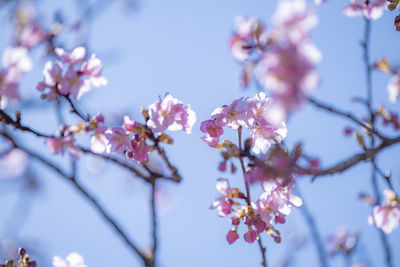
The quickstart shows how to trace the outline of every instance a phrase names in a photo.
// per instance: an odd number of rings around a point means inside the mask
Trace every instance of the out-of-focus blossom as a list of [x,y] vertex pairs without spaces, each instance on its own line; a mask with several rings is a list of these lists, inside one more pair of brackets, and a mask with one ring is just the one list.
[[32,62],[30,58],[28,56],[28,50],[24,47],[8,47],[3,54],[2,63],[4,68],[7,68],[14,69],[18,72],[26,72],[31,70],[32,68]]
[[343,12],[343,14],[350,17],[359,16],[363,15],[365,18],[369,19],[373,19],[375,20],[381,17],[387,5],[387,1],[385,0],[352,0],[351,4],[344,8],[342,12]]
[[400,15],[397,15],[394,20],[394,25],[396,29],[396,31],[400,31]]
[[393,103],[397,101],[400,95],[400,80],[399,73],[397,73],[393,75],[388,84],[387,89],[389,97],[389,100]]
[[347,255],[351,253],[354,249],[357,243],[358,239],[358,234],[351,233],[346,227],[339,227],[336,232],[335,235],[329,236],[328,241],[330,248],[330,252],[329,252],[331,256],[337,255],[339,253],[343,253]]
[[229,44],[233,57],[237,60],[241,62],[247,60],[251,53],[253,49],[258,49],[265,43],[266,39],[264,28],[261,22],[253,18],[246,18],[241,16],[235,17],[235,29],[234,34],[231,38]]
[[46,144],[50,151],[54,154],[60,154],[64,155],[65,149],[67,149],[70,155],[74,160],[78,160],[81,156],[82,152],[80,148],[74,144],[75,141],[72,135],[68,135],[64,137],[55,138],[57,137],[51,137],[46,139]]
[[371,225],[375,225],[377,228],[381,229],[384,233],[389,234],[396,230],[400,222],[400,201],[396,195],[392,190],[388,189],[384,191],[385,199],[386,197],[385,203],[374,207],[371,216],[369,216],[368,220]]
[[28,161],[28,158],[25,152],[19,149],[13,149],[5,155],[4,156],[0,158],[0,168],[1,172],[0,174],[0,178],[12,178],[17,177],[24,173],[26,169]]
[[24,27],[18,37],[17,44],[21,46],[28,48],[26,49],[31,49],[35,46],[44,41],[48,38],[47,33],[43,30],[39,24],[35,23],[30,23]]
[[273,20],[276,27],[275,29],[278,33],[278,35],[284,35],[285,39],[287,39],[294,43],[297,43],[308,39],[308,34],[309,30],[316,26],[318,22],[318,19],[315,13],[308,8],[306,2],[302,0],[293,0],[289,1],[280,1],[277,10],[274,14]]
[[196,120],[196,116],[195,112],[191,109],[190,105],[184,105],[181,101],[177,99],[172,97],[169,93],[166,93],[163,99],[160,99],[148,107],[149,111],[149,119],[147,122],[147,126],[152,129],[152,131],[156,133],[163,132],[167,129],[173,131],[182,130],[189,134],[191,133],[194,124]]
[[62,258],[58,256],[54,256],[53,261],[53,267],[87,267],[87,266],[84,262],[84,261],[83,257],[79,254],[75,252],[73,252],[68,255],[65,260]]
[[273,45],[263,54],[263,58],[258,65],[256,71],[258,79],[265,87],[272,91],[276,104],[282,107],[288,113],[295,109],[300,108],[305,101],[308,95],[318,84],[318,75],[315,70],[315,66],[319,61],[321,57],[319,52],[310,42],[298,43],[289,42],[281,45]]
[[61,48],[57,48],[55,49],[55,53],[60,57],[62,61],[72,66],[78,63],[83,61],[86,55],[86,51],[85,47],[79,46],[81,47],[77,47],[70,52],[66,52],[65,50]]

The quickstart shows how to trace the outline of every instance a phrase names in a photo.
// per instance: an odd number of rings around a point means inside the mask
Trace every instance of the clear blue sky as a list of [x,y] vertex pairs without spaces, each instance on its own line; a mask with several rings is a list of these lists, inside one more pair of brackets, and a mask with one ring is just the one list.
[[[166,196],[161,206],[159,261],[161,266],[259,266],[260,258],[258,247],[241,241],[229,246],[224,238],[230,227],[229,222],[207,208],[218,193],[215,188],[216,179],[221,176],[231,179],[233,185],[242,186],[241,176],[228,177],[218,172],[219,153],[201,142],[200,121],[207,119],[214,108],[228,103],[241,96],[252,96],[257,92],[254,88],[244,91],[238,87],[240,66],[232,59],[227,44],[236,15],[252,16],[263,20],[269,28],[271,15],[276,7],[276,1],[242,0],[219,1],[155,0],[151,1],[141,0],[138,11],[127,16],[120,3],[115,3],[94,21],[89,41],[90,49],[104,60],[104,74],[108,80],[108,86],[92,90],[82,98],[82,106],[91,113],[139,115],[140,106],[152,103],[167,91],[188,104],[196,111],[198,120],[191,135],[172,133],[176,143],[167,149],[171,159],[178,167],[185,180],[179,185],[168,184],[163,187]],[[48,259],[42,266],[49,266],[53,255],[65,256],[74,250],[83,255],[89,267],[112,266],[141,266],[139,259],[131,253],[89,205],[65,181],[38,165],[34,165],[42,187],[39,195],[32,199],[32,210],[18,235],[18,239],[30,241]],[[321,21],[312,33],[312,38],[324,57],[318,68],[322,83],[313,96],[366,116],[362,106],[350,102],[353,96],[365,96],[365,77],[360,43],[364,24],[361,17],[351,19],[343,16],[340,11],[349,1],[333,1],[316,9]],[[383,266],[383,255],[376,230],[366,222],[371,209],[357,199],[359,192],[371,192],[369,164],[363,164],[341,175],[323,178],[311,184],[308,178],[300,178],[298,182],[304,198],[314,215],[324,239],[342,225],[361,233],[358,257],[376,267]],[[81,179],[124,226],[137,242],[144,245],[150,245],[149,212],[148,208],[149,188],[108,164],[102,174],[91,174],[85,167],[87,161],[84,157],[80,163]],[[343,138],[342,131],[347,122],[307,106],[291,117],[288,123],[288,146],[302,140],[307,153],[320,156],[324,167],[360,151],[352,138]],[[307,238],[307,245],[295,254],[295,266],[317,266],[317,257],[303,218],[297,209],[288,218],[288,223],[279,227],[283,238],[282,244],[277,245],[265,234],[264,241],[270,266],[276,266],[289,247],[288,241],[294,236]],[[395,32],[393,25],[394,13],[386,12],[383,17],[372,25],[372,59],[386,55],[399,64],[400,33]],[[40,4],[44,22],[49,21],[55,9],[64,9],[67,16],[76,17],[81,11],[74,1],[41,0]],[[399,146],[384,152],[377,160],[383,169],[392,170],[395,188],[400,189]],[[23,116],[26,122],[52,134],[57,129],[55,116],[42,117],[53,109],[45,108]],[[385,104],[391,109],[400,111],[398,104],[390,104],[386,93],[387,75],[374,72],[373,79],[375,104]],[[36,60],[33,71],[25,79],[23,89],[29,96],[40,97],[34,87],[41,77],[44,60]],[[0,206],[4,215],[10,214],[18,198],[16,193],[0,194]],[[395,266],[400,266],[400,229],[389,236],[395,258]],[[2,52],[9,41],[10,33],[7,27],[0,27],[0,46]],[[42,141],[27,137],[26,143],[39,151],[47,152]],[[10,237],[7,229],[5,217],[0,219],[0,238]],[[1,10],[1,23],[7,25],[6,11]],[[341,259],[335,259],[330,266],[343,266]],[[380,183],[381,192],[386,184]],[[66,43],[74,44],[73,38]]]

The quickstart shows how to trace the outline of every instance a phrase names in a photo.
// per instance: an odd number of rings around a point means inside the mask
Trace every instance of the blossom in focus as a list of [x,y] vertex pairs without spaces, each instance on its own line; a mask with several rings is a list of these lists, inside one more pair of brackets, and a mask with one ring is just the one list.
[[[106,85],[107,81],[101,74],[103,66],[100,60],[93,54],[88,61],[84,61],[86,50],[84,47],[78,47],[69,53],[60,48],[56,48],[56,53],[60,59],[55,62],[54,66],[50,61],[46,63],[43,73],[44,81],[39,83],[36,88],[40,91],[44,91],[46,88],[50,88],[50,92],[41,96],[46,99],[50,100],[54,100],[57,98],[57,94],[67,95],[71,94],[75,99],[79,100],[82,96],[84,94],[90,91],[92,87],[98,87]],[[65,70],[63,62],[69,67]]]
[[272,98],[266,98],[264,93],[261,92],[253,98],[248,99],[249,105],[247,114],[249,127],[251,130],[252,151],[257,154],[262,153],[266,153],[270,147],[271,143],[279,143],[285,138],[287,134],[287,130],[285,122],[281,121],[277,123],[275,122],[276,118],[273,118],[273,113]]
[[392,190],[388,189],[384,191],[384,194],[386,199],[384,204],[378,205],[373,208],[372,214],[368,217],[369,224],[374,225],[378,228],[382,230],[384,233],[389,234],[396,230],[400,222],[400,201],[396,195]]
[[343,12],[343,14],[350,17],[359,16],[363,15],[365,18],[369,19],[373,19],[375,20],[381,17],[387,5],[387,1],[385,0],[352,0],[352,3],[344,8],[342,12]]
[[119,127],[115,127],[111,129],[111,131],[105,133],[105,136],[109,143],[110,147],[110,151],[120,153],[124,153],[127,148],[131,150],[131,144],[130,140],[129,135],[127,135],[124,129]]
[[217,181],[217,185],[216,186],[218,191],[220,192],[221,196],[217,197],[214,201],[210,207],[210,209],[217,209],[217,214],[222,217],[225,217],[232,211],[231,206],[233,205],[233,201],[229,198],[229,196],[232,192],[232,188],[230,187],[229,180],[223,178],[219,178]]
[[143,162],[148,160],[148,147],[145,141],[145,140],[142,139],[139,133],[136,133],[134,137],[131,141],[131,150],[128,150],[127,154],[128,158],[132,158],[140,162]]
[[240,98],[235,100],[229,105],[220,107],[214,110],[211,115],[211,120],[202,121],[200,128],[202,132],[207,133],[208,134],[201,139],[212,147],[219,147],[219,139],[223,132],[223,127],[226,126],[236,131],[239,127],[248,128],[251,132],[252,149],[254,153],[266,153],[272,143],[279,143],[287,136],[287,131],[283,117],[284,116],[277,116],[273,107],[271,98],[266,98],[265,94],[261,92],[252,98]]
[[227,235],[226,238],[229,244],[230,244],[234,243],[238,238],[239,240],[239,236],[236,230],[230,230]]
[[196,120],[196,116],[195,112],[191,109],[190,105],[184,105],[181,101],[177,99],[172,97],[169,93],[166,93],[163,99],[160,99],[148,107],[149,111],[149,120],[147,121],[147,125],[153,132],[158,133],[163,132],[166,130],[174,131],[181,130],[185,131],[189,135]]
[[53,267],[87,267],[87,266],[84,262],[84,261],[83,257],[79,254],[75,252],[71,253],[64,259],[58,256],[55,256],[53,259]]

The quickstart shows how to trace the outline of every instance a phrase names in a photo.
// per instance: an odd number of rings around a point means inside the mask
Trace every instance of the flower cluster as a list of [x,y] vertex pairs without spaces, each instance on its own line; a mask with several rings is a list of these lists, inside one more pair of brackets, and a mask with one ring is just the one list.
[[[280,149],[278,144],[286,137],[287,131],[285,124],[281,117],[276,114],[273,107],[273,102],[271,98],[266,98],[262,92],[252,98],[244,97],[235,100],[229,105],[218,108],[213,111],[210,119],[202,122],[200,128],[207,135],[202,138],[209,146],[219,148],[226,148],[222,153],[224,159],[219,166],[219,170],[225,171],[228,160],[240,159],[246,186],[246,195],[238,188],[232,188],[228,179],[222,178],[217,179],[217,189],[220,194],[211,205],[209,209],[216,209],[219,216],[224,217],[233,214],[230,220],[233,227],[227,234],[227,241],[231,244],[239,239],[238,228],[242,221],[247,227],[247,232],[242,236],[247,243],[253,243],[261,233],[266,232],[277,242],[281,241],[280,233],[274,227],[274,223],[285,223],[286,217],[291,211],[291,206],[298,207],[302,205],[302,200],[292,193],[295,182],[293,174],[293,159],[286,153]],[[250,138],[245,141],[245,149],[241,150],[241,143],[238,147],[232,141],[226,140],[220,143],[220,138],[224,132],[223,126],[233,130],[237,130],[239,134],[239,142],[241,142],[242,128],[250,129]],[[250,199],[249,184],[260,182],[263,192],[255,202]],[[251,163],[249,171],[245,169],[243,157],[247,157]],[[264,156],[259,158],[252,155],[250,151]],[[235,172],[236,168],[232,162],[231,172]],[[273,149],[270,149],[272,143],[277,144]],[[267,158],[264,157],[266,152],[269,152]]]
[[361,1],[356,0],[352,0],[351,4],[346,7],[342,11],[344,15],[351,17],[358,16],[363,16],[367,19],[373,19],[375,20],[381,17],[387,5],[387,0],[359,0]]
[[392,190],[388,189],[384,191],[386,202],[380,205],[374,207],[371,215],[368,219],[369,223],[376,226],[377,228],[381,229],[384,233],[389,234],[396,230],[400,222],[400,200]]
[[[148,106],[148,110],[143,109],[143,115],[147,124],[142,124],[133,120],[128,116],[124,117],[123,127],[116,127],[106,132],[105,136],[108,142],[109,147],[109,151],[120,153],[126,153],[127,157],[142,162],[148,160],[148,155],[155,147],[147,144],[147,140],[153,141],[153,145],[157,145],[158,142],[172,143],[172,139],[163,132],[167,130],[173,131],[182,130],[190,134],[193,126],[196,120],[196,115],[189,105],[185,105],[167,92],[163,98]],[[155,134],[159,134],[156,138]]]
[[[245,195],[237,188],[232,188],[227,179],[221,178],[217,179],[217,189],[220,194],[214,201],[209,209],[216,209],[219,216],[224,217],[233,214],[230,220],[233,227],[227,234],[227,241],[231,244],[239,238],[237,231],[241,221],[247,226],[247,231],[243,236],[245,241],[252,244],[264,231],[273,238],[275,242],[280,242],[281,239],[279,231],[274,228],[274,224],[283,224],[286,220],[286,216],[290,214],[292,207],[300,207],[302,204],[302,200],[292,192],[295,181],[293,177],[284,179],[277,178],[273,179],[265,179],[265,177],[259,177],[260,180],[263,180],[262,187],[264,191],[257,201],[253,202],[247,203]],[[240,204],[240,201],[245,201],[247,204]]]
[[270,31],[266,32],[264,26],[258,21],[252,18],[247,19],[239,17],[236,21],[236,26],[235,31],[230,43],[232,53],[235,58],[244,63],[243,81],[243,85],[247,86],[250,77],[253,72],[259,84],[272,92],[275,100],[276,106],[280,108],[281,113],[286,115],[295,109],[300,107],[305,100],[309,92],[315,88],[318,82],[318,76],[315,70],[315,66],[321,58],[320,53],[312,43],[309,37],[309,31],[317,24],[317,18],[315,14],[307,8],[306,3],[302,0],[293,0],[289,1],[281,1],[273,18],[274,26]]
[[56,100],[59,94],[66,96],[70,94],[76,99],[80,99],[82,95],[90,91],[92,87],[98,87],[106,85],[107,81],[101,74],[103,66],[100,59],[99,59],[93,54],[89,60],[85,61],[86,51],[85,47],[78,47],[67,53],[63,48],[56,48],[55,52],[58,57],[54,65],[51,61],[48,61],[45,66],[43,71],[44,81],[39,83],[36,88],[40,91],[44,91],[47,87],[50,90],[46,93],[42,93],[42,98],[45,98],[49,100]]
[[211,115],[211,119],[202,122],[200,128],[202,132],[207,133],[208,134],[201,139],[210,146],[220,148],[222,147],[218,139],[223,135],[223,127],[228,127],[233,130],[236,130],[240,127],[249,129],[251,132],[251,148],[254,153],[266,153],[270,147],[272,143],[279,143],[287,136],[287,129],[283,118],[276,114],[273,104],[273,100],[271,98],[267,98],[264,93],[261,92],[254,97],[253,98],[243,97],[233,101],[230,105],[221,107],[214,110]]
[[[127,157],[140,162],[147,161],[149,153],[154,150],[154,146],[161,142],[172,144],[173,139],[164,133],[165,130],[182,130],[190,134],[197,117],[189,105],[185,105],[180,101],[167,93],[164,98],[159,100],[153,104],[149,105],[148,110],[143,109],[143,115],[146,121],[146,124],[139,123],[128,116],[124,116],[122,127],[108,127],[104,125],[105,117],[101,114],[92,118],[85,123],[79,123],[70,127],[62,126],[58,134],[60,137],[49,137],[46,142],[51,152],[55,154],[62,153],[67,149],[74,159],[78,159],[82,152],[79,146],[75,145],[75,135],[84,134],[91,134],[91,150],[96,153],[110,152],[125,153]],[[152,145],[147,144],[147,140],[153,141]]]

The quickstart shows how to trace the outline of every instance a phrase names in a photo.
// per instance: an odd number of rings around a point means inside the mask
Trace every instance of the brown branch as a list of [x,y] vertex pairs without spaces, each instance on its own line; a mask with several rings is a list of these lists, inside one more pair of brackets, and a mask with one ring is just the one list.
[[154,179],[154,181],[151,185],[151,208],[152,216],[151,214],[152,224],[152,236],[153,240],[152,253],[152,261],[153,267],[156,266],[156,262],[157,244],[157,226],[158,222],[156,210],[156,179]]
[[[249,184],[247,177],[246,179],[246,174],[247,172],[244,163],[242,155],[243,154],[242,145],[242,128],[243,127],[239,126],[238,131],[238,146],[240,151],[239,156],[239,158],[243,175],[244,183],[245,181],[246,195],[246,201],[248,206],[251,207],[251,202]],[[267,262],[265,252],[266,254],[266,249],[264,248],[262,242],[261,237],[258,232],[257,234],[258,238],[258,243],[261,254],[262,260],[262,265],[263,267],[267,267]]]
[[39,137],[50,138],[55,136],[45,134],[38,131],[32,129],[28,127],[23,125],[17,120],[13,120],[8,114],[3,111],[5,110],[0,109],[0,122],[1,122],[5,124],[10,125],[19,130],[29,132]]
[[342,111],[336,108],[329,105],[325,104],[314,98],[308,97],[308,101],[315,106],[326,111],[346,118],[352,121],[362,127],[368,132],[378,137],[382,140],[387,139],[387,138],[383,136],[378,132],[374,129],[369,126],[358,119],[357,120],[356,116],[349,112]]
[[323,242],[317,226],[314,218],[304,200],[304,198],[301,193],[297,189],[297,194],[303,199],[303,203],[301,207],[300,208],[301,213],[303,216],[306,222],[314,242],[320,264],[321,267],[329,267],[328,262],[326,258],[326,254],[324,248]]
[[297,167],[303,174],[314,175],[313,180],[320,176],[332,175],[335,174],[340,173],[354,166],[360,162],[369,160],[376,155],[382,150],[395,144],[400,143],[400,136],[395,138],[385,139],[379,146],[367,149],[365,152],[357,154],[345,160],[340,162],[333,166],[329,168],[321,170],[313,170],[305,169],[301,167],[297,166]]
[[67,101],[69,104],[71,108],[71,112],[74,113],[83,120],[86,121],[90,121],[90,115],[84,115],[77,107],[73,102],[69,95],[62,95]]

